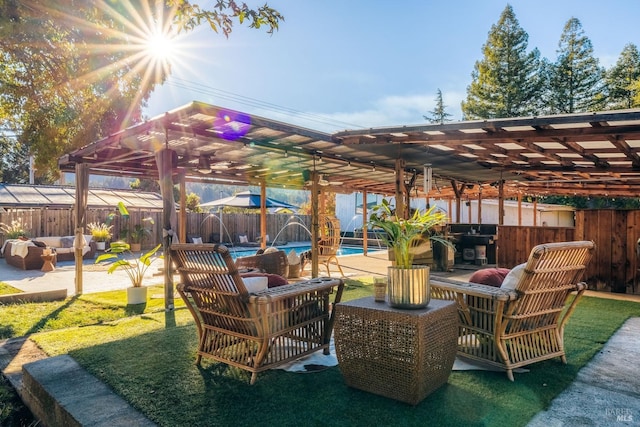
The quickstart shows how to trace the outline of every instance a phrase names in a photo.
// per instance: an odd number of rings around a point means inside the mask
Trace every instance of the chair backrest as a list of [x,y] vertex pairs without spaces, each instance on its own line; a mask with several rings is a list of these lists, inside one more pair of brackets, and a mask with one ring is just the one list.
[[532,250],[526,263],[522,275],[515,288],[520,295],[514,308],[514,313],[526,314],[539,313],[547,313],[551,314],[562,310],[568,294],[576,288],[576,284],[580,282],[595,250],[595,244],[590,241],[574,241],[543,244],[535,246]]
[[338,218],[330,216],[322,216],[320,219],[320,223],[319,232],[320,240],[318,244],[318,252],[320,256],[329,256],[337,254],[340,244],[340,221]]
[[180,286],[193,297],[194,302],[203,313],[208,311],[226,313],[237,316],[246,316],[246,303],[248,299],[248,292],[233,260],[226,246],[215,244],[172,244],[169,250],[170,256],[176,267],[181,279]]

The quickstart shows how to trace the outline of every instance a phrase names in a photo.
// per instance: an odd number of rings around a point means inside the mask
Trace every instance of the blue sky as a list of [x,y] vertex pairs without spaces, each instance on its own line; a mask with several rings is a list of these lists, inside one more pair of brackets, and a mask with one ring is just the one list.
[[[434,109],[438,89],[442,90],[445,105],[454,120],[461,120],[460,102],[465,99],[475,62],[482,59],[482,49],[492,25],[496,24],[506,5],[511,4],[520,25],[529,35],[528,49],[539,48],[542,57],[555,61],[558,43],[565,24],[572,17],[578,18],[602,66],[609,67],[614,64],[626,44],[633,43],[640,48],[640,0],[513,0],[509,2],[489,0],[410,1],[352,0],[266,0],[286,17],[272,37],[262,31],[237,26],[228,40],[205,27],[185,37],[170,78],[151,95],[145,114],[152,117],[196,100],[307,127],[311,129],[329,132],[367,127],[424,123],[423,115]],[[246,0],[252,6],[265,3]]]

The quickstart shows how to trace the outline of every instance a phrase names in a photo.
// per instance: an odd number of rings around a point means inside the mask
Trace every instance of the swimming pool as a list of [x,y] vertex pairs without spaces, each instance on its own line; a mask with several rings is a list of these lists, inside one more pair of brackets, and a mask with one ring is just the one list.
[[[255,255],[258,248],[234,247],[229,247],[229,251],[234,259],[240,257]],[[288,254],[293,249],[298,256],[302,253],[311,249],[311,245],[286,245],[282,246],[275,246],[279,249],[284,251]],[[338,255],[350,255],[363,254],[363,250],[362,247],[354,246],[341,246],[338,251]],[[382,249],[377,247],[375,248],[369,248],[367,252],[373,252],[387,249]]]

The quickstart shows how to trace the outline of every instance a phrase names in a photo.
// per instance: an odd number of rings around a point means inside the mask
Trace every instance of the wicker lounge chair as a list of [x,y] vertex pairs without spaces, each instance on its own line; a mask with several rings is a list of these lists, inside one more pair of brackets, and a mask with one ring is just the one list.
[[195,320],[199,338],[196,363],[204,356],[251,372],[251,385],[255,382],[258,373],[320,350],[329,355],[329,344],[333,326],[333,314],[330,310],[330,294],[335,293],[334,304],[340,301],[344,284],[340,279],[321,278],[273,288],[249,294],[233,260],[226,247],[212,244],[175,244],[170,247],[170,255],[181,277],[181,283],[176,287]]
[[[566,360],[563,339],[564,327],[585,290],[587,284],[579,283],[594,251],[595,243],[587,241],[577,241],[537,245],[532,250],[514,290],[477,284],[459,282],[432,277],[431,284],[432,298],[456,300],[459,312],[459,330],[458,355],[505,369],[510,380],[514,380],[513,369],[559,356],[564,364]],[[577,291],[574,299],[567,298],[572,291]]]

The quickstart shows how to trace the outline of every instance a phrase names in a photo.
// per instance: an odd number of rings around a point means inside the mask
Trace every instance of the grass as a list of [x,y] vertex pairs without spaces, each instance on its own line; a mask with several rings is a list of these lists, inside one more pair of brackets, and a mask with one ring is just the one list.
[[12,294],[19,293],[21,292],[20,290],[15,288],[4,282],[0,282],[0,295],[7,295]]
[[[153,297],[157,295],[163,296],[163,286],[149,286],[148,291],[149,298],[147,304],[127,306],[126,299],[126,292],[122,290],[99,293],[86,294],[76,297],[70,297],[63,301],[42,302],[38,303],[9,304],[0,307],[3,320],[0,326],[0,339],[29,335],[39,332],[43,332],[75,327],[81,327],[105,323],[132,316],[155,312],[164,311],[164,299]],[[175,298],[175,307],[185,307],[180,298]]]
[[[347,387],[337,367],[311,374],[298,374],[275,370],[260,374],[255,386],[248,385],[248,373],[206,360],[200,368],[195,365],[196,331],[189,313],[181,306],[171,313],[162,312],[162,298],[156,308],[147,306],[142,312],[134,313],[124,305],[124,291],[92,294],[68,300],[57,308],[51,307],[13,326],[13,333],[37,332],[31,336],[49,355],[69,354],[89,371],[109,385],[120,395],[160,426],[225,425],[255,424],[284,426],[291,425],[426,425],[502,425],[517,426],[526,425],[533,416],[547,407],[552,400],[573,381],[579,369],[589,361],[628,317],[640,315],[640,303],[584,297],[564,332],[569,365],[553,360],[530,365],[530,373],[516,375],[516,382],[508,381],[505,374],[479,371],[458,371],[451,374],[448,383],[415,407]],[[371,282],[348,280],[344,300],[372,294]],[[79,314],[88,307],[93,307],[86,318]],[[27,307],[18,315],[29,316]],[[4,320],[6,311],[7,307],[0,308]],[[55,329],[54,325],[66,325],[61,329]]]

